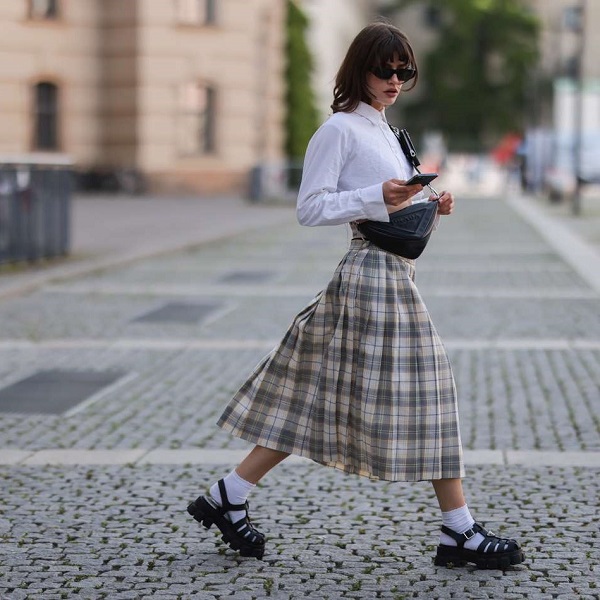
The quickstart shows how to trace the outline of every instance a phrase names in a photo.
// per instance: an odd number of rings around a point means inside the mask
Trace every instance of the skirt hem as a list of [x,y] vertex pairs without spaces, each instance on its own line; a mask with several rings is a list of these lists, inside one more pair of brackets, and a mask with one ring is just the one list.
[[380,476],[363,469],[358,468],[354,465],[341,462],[329,461],[314,457],[311,453],[305,450],[300,450],[271,442],[266,442],[258,436],[253,436],[246,433],[237,431],[226,423],[219,423],[216,424],[222,429],[235,437],[250,443],[273,450],[283,452],[310,460],[320,465],[338,470],[348,475],[354,475],[367,478],[374,481],[401,482],[412,482],[429,481],[443,479],[461,479],[465,477],[465,470],[463,465],[449,473],[444,473],[437,471],[431,474],[421,474],[420,476],[392,478]]

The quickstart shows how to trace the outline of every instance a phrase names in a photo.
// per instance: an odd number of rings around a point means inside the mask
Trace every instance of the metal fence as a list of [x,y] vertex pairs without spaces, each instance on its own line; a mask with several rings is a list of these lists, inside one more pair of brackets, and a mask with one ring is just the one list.
[[42,259],[60,256],[68,254],[70,247],[70,219],[73,182],[72,165],[68,159],[54,157],[50,159],[33,155],[22,158],[0,158],[0,265],[25,261],[32,262]]

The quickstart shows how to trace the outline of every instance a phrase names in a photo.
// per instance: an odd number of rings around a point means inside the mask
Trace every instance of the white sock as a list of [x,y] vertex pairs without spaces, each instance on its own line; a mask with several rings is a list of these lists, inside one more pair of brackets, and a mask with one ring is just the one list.
[[[445,526],[460,534],[464,533],[472,527],[475,522],[466,504],[462,507],[448,512],[442,512],[442,521]],[[479,532],[474,536],[465,542],[464,547],[471,550],[476,550],[484,538]],[[442,532],[440,535],[440,544],[451,546],[457,546],[457,542],[450,536]]]
[[[240,504],[244,504],[255,485],[245,480],[239,476],[235,470],[234,470],[224,478],[224,481],[227,497],[230,503],[235,505]],[[214,483],[210,489],[210,495],[216,503],[222,506],[222,501],[218,483]],[[230,511],[226,514],[233,524],[245,516],[245,511]]]

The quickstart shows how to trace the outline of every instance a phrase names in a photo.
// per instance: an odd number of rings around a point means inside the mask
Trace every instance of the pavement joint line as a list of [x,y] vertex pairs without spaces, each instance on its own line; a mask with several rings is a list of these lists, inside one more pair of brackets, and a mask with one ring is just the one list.
[[[254,297],[290,297],[307,296],[314,297],[319,290],[312,286],[290,286],[286,285],[252,286],[204,285],[121,285],[73,284],[68,286],[54,285],[43,287],[44,292],[76,295],[93,294],[133,296],[141,295],[168,296],[201,296]],[[505,299],[562,299],[566,300],[589,299],[598,299],[600,291],[583,289],[545,288],[500,289],[492,288],[445,288],[428,286],[424,296],[431,297],[480,298]]]
[[209,296],[246,297],[250,296],[261,297],[277,297],[314,296],[319,290],[312,286],[287,286],[263,285],[259,286],[247,285],[242,286],[228,285],[176,285],[172,284],[158,285],[116,285],[75,284],[66,286],[60,285],[44,286],[43,291],[47,293],[74,294],[93,294],[133,296],[140,295],[171,296]]
[[453,273],[466,274],[515,273],[523,273],[527,274],[534,273],[546,273],[550,272],[557,273],[568,273],[571,271],[570,267],[564,264],[545,264],[531,265],[533,264],[501,265],[494,264],[486,265],[452,265],[428,264],[426,263],[422,265],[417,265],[417,270],[419,274],[426,273],[441,273],[448,274]]
[[423,294],[424,297],[444,297],[469,298],[512,299],[536,299],[540,300],[553,299],[566,300],[595,299],[599,298],[599,293],[593,290],[579,289],[545,288],[529,289],[531,288],[515,289],[498,289],[490,288],[479,289],[468,287],[468,289],[462,288],[431,288],[427,287]]
[[[76,338],[58,338],[43,340],[9,339],[0,340],[0,351],[44,349],[66,350],[75,349],[95,349],[148,350],[162,351],[185,350],[236,350],[269,349],[274,347],[279,343],[280,339],[218,339],[135,338],[88,339]],[[547,339],[515,338],[490,340],[486,339],[470,339],[451,338],[443,340],[447,349],[466,350],[483,350],[492,349],[509,351],[514,350],[600,350],[600,339]]]
[[[518,243],[509,246],[503,245],[494,245],[494,243],[486,243],[485,248],[477,252],[477,257],[488,259],[500,256],[508,257],[527,256],[543,254],[548,254],[548,249],[544,244],[521,245],[520,248]],[[445,257],[469,256],[473,257],[473,247],[466,245],[462,247],[458,241],[451,246],[445,247],[443,253]]]
[[0,351],[6,350],[51,349],[64,350],[85,348],[90,349],[154,350],[170,351],[174,350],[197,349],[221,350],[258,349],[272,348],[279,343],[279,340],[263,340],[255,339],[235,340],[211,340],[161,339],[145,339],[59,339],[39,341],[19,340],[0,340]]
[[535,205],[533,201],[524,196],[515,196],[508,194],[504,200],[510,207],[534,228],[549,245],[557,253],[598,293],[600,293],[600,254],[591,244],[575,234],[571,230],[556,219],[545,213]]
[[[494,273],[544,273],[548,272],[559,273],[567,273],[572,270],[568,265],[561,263],[551,263],[541,262],[537,264],[530,262],[523,264],[510,264],[460,265],[433,263],[424,263],[417,266],[418,273],[481,273],[485,274]],[[211,259],[210,266],[204,266],[200,264],[177,266],[178,274],[188,273],[191,277],[201,275],[213,277],[215,273],[215,269],[219,267],[219,273],[230,268],[231,260],[223,261]],[[283,257],[277,261],[261,258],[260,263],[261,270],[270,271],[280,269],[282,264],[287,266],[293,263],[289,258]],[[157,265],[150,264],[136,267],[136,273],[150,276],[164,272],[166,265],[161,264]],[[256,270],[256,260],[235,259],[236,271]],[[325,275],[331,274],[336,265],[321,264],[319,265],[311,265],[310,273],[321,273]],[[306,267],[301,263],[296,263],[296,269],[306,273]]]
[[[227,465],[239,463],[246,455],[249,450],[205,449],[124,448],[114,449],[68,449],[54,448],[38,450],[9,449],[0,449],[0,466],[24,466],[105,465]],[[526,467],[567,467],[600,468],[600,451],[569,451],[476,449],[464,451],[465,464],[469,466],[492,465],[503,467],[519,466]],[[297,456],[290,456],[285,463],[299,464],[315,464],[311,460]]]

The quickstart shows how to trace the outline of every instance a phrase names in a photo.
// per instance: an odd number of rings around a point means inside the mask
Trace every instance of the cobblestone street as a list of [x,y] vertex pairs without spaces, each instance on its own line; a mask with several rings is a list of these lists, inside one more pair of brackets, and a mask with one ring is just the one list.
[[[429,483],[393,484],[352,477],[293,457],[269,474],[250,499],[253,519],[269,539],[264,561],[240,558],[186,515],[186,504],[234,466],[249,446],[217,429],[215,423],[225,405],[252,368],[277,342],[292,318],[326,283],[349,242],[346,228],[300,228],[292,213],[274,224],[166,254],[42,285],[26,294],[0,298],[0,599],[82,599],[192,598],[207,599],[312,598],[600,599],[600,291],[594,284],[598,266],[584,264],[577,270],[514,206],[498,199],[461,199],[453,216],[444,220],[417,266],[417,283],[451,357],[458,389],[467,466],[465,486],[473,515],[497,533],[518,538],[524,546],[526,563],[505,572],[433,567],[440,514]],[[39,372],[60,373],[64,371],[111,373],[114,381],[85,400],[53,415],[41,409],[4,410],[1,393]],[[586,279],[585,267],[596,270]]]

